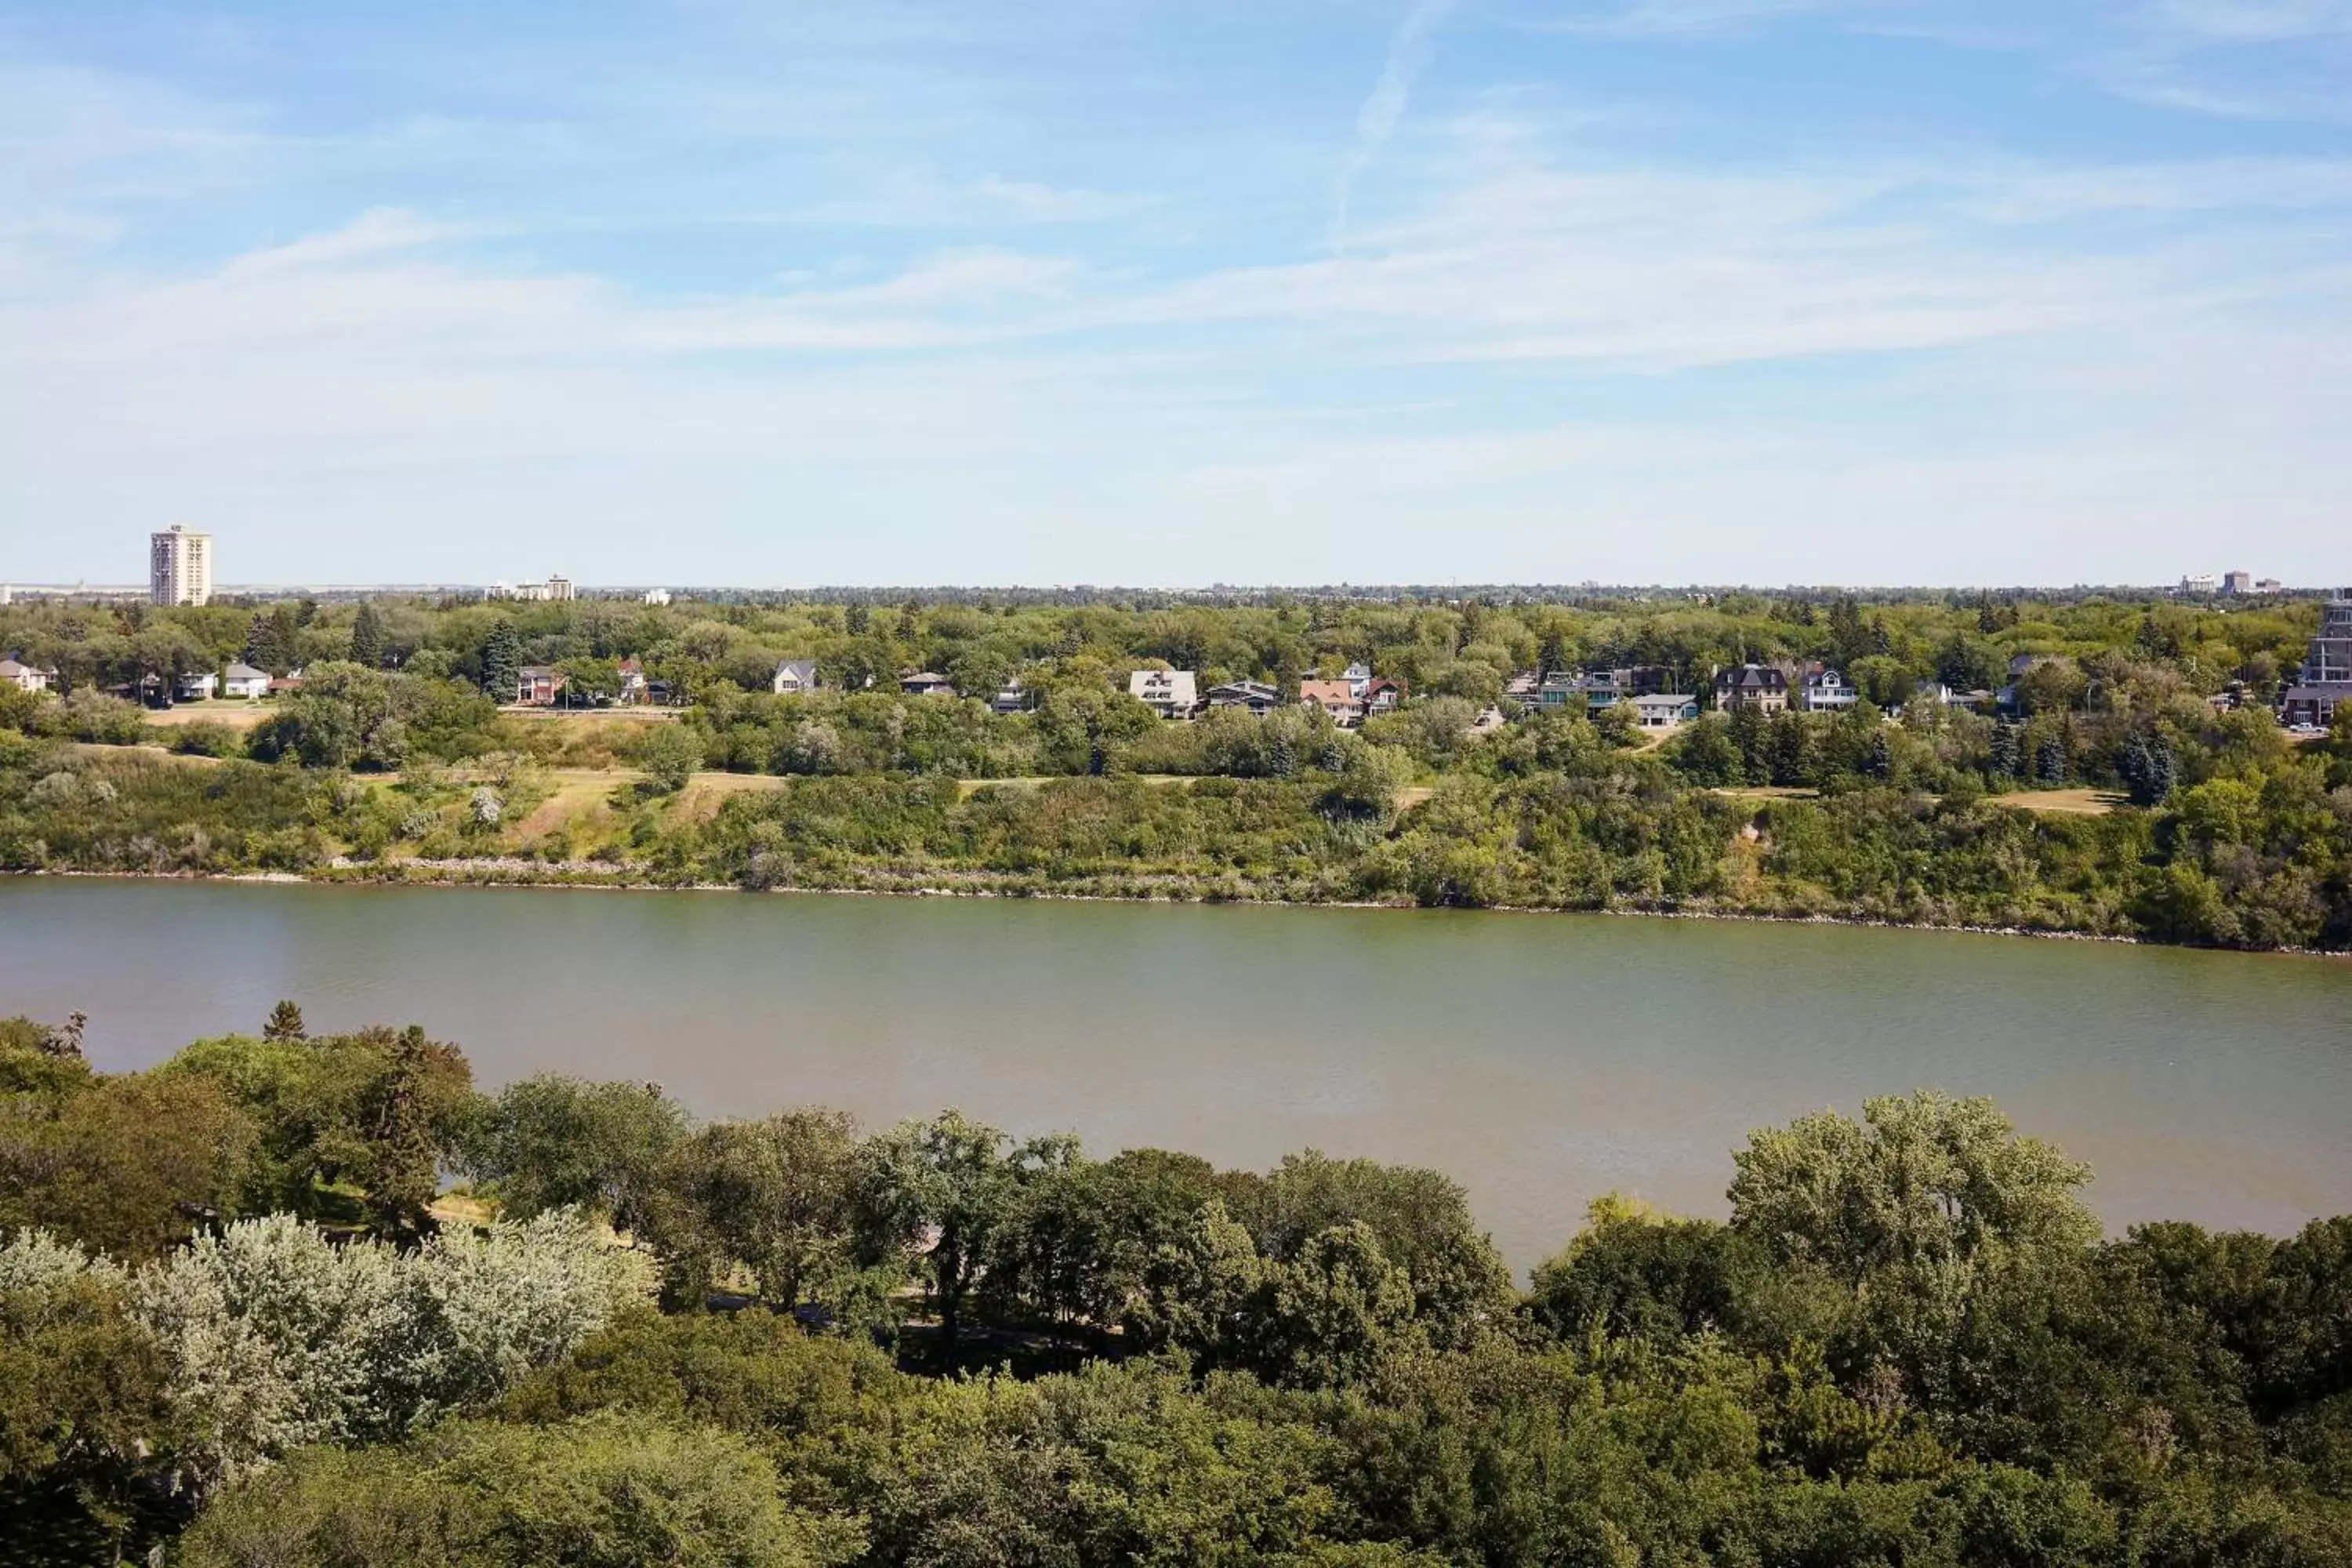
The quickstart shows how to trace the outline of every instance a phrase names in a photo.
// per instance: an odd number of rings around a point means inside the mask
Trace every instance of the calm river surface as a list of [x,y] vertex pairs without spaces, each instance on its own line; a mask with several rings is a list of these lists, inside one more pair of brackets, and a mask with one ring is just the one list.
[[88,1013],[90,1054],[110,1068],[150,1065],[198,1035],[257,1028],[276,998],[299,999],[314,1030],[414,1021],[464,1046],[486,1085],[543,1069],[657,1080],[704,1115],[750,1114],[800,1101],[844,1106],[872,1123],[953,1105],[1020,1131],[1076,1129],[1095,1152],[1154,1143],[1256,1167],[1302,1146],[1438,1166],[1462,1181],[1515,1267],[1528,1268],[1569,1237],[1593,1194],[1624,1188],[1685,1212],[1721,1214],[1732,1149],[1751,1126],[1920,1086],[1996,1096],[2019,1124],[2095,1164],[2094,1199],[2113,1226],[2162,1215],[2281,1231],[2352,1207],[2352,963],[1912,931],[1654,919],[808,896],[433,889],[0,879],[0,1015]]

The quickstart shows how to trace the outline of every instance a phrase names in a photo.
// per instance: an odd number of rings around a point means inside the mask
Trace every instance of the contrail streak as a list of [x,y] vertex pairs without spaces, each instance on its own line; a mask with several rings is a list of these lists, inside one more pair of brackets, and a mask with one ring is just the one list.
[[1391,136],[1407,106],[1413,85],[1431,59],[1433,31],[1454,8],[1457,0],[1415,0],[1391,37],[1382,73],[1359,110],[1355,142],[1335,184],[1331,247],[1335,253],[1345,251],[1353,180],[1365,170]]

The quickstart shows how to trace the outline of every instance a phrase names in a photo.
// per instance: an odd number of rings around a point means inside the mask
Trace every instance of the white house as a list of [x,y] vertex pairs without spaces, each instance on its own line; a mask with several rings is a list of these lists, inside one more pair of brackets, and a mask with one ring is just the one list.
[[1361,700],[1366,694],[1366,689],[1373,679],[1371,668],[1367,664],[1357,662],[1347,665],[1341,679],[1347,681],[1354,697]]
[[772,690],[777,694],[787,695],[805,694],[821,689],[816,666],[813,660],[785,660],[779,663],[774,672]]
[[646,592],[643,596],[643,602],[646,606],[656,607],[668,606],[673,599],[672,592],[665,588],[655,588]]
[[1130,672],[1129,693],[1150,707],[1165,720],[1189,720],[1198,706],[1196,672],[1182,670],[1138,669]]
[[235,700],[257,700],[268,695],[271,679],[268,672],[241,662],[233,662],[224,670],[221,689],[224,696]]
[[1638,727],[1648,729],[1669,729],[1682,723],[1693,721],[1699,716],[1696,697],[1686,694],[1662,694],[1640,695],[1630,700]]
[[0,683],[13,685],[26,692],[36,693],[47,689],[58,673],[53,669],[39,668],[23,663],[14,657],[0,658]]
[[1856,705],[1860,697],[1858,689],[1852,686],[1838,670],[1823,669],[1805,675],[1802,700],[1804,710],[1816,712],[1846,710]]
[[174,700],[184,701],[208,700],[215,696],[219,683],[218,676],[211,671],[194,671],[178,676],[173,685]]

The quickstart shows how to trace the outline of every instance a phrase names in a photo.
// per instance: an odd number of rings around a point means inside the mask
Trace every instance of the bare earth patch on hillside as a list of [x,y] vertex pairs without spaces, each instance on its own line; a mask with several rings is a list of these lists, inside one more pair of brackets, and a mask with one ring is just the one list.
[[554,792],[536,806],[516,829],[525,838],[544,836],[561,827],[573,817],[596,809],[605,804],[614,789],[643,776],[631,771],[555,770],[548,775]]
[[783,776],[713,772],[697,773],[681,794],[675,810],[679,816],[691,821],[707,821],[717,816],[725,800],[738,795],[772,792],[785,787],[791,781]]
[[2112,790],[2091,788],[2026,792],[1990,797],[1990,803],[2024,810],[2067,815],[2106,815],[2129,803],[2125,795]]
[[[960,798],[967,799],[982,789],[1003,787],[1032,790],[1054,784],[1067,782],[1076,775],[1024,775],[998,778],[959,780]],[[1194,782],[1193,775],[1153,774],[1132,775],[1139,782],[1150,785],[1163,786]]]
[[223,759],[200,754],[173,752],[157,745],[142,744],[133,746],[107,743],[74,742],[67,743],[76,754],[100,760],[133,759],[149,763],[198,766],[219,766]]
[[168,728],[200,722],[213,722],[241,730],[249,730],[267,719],[274,710],[265,705],[240,701],[179,703],[169,709],[151,709],[143,710],[143,721],[150,725]]

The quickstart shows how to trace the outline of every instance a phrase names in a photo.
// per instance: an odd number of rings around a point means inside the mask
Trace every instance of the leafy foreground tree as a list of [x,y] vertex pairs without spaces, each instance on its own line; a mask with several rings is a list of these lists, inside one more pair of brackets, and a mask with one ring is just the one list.
[[642,1257],[614,1249],[566,1213],[473,1235],[438,1237],[410,1254],[369,1242],[337,1245],[289,1215],[237,1223],[164,1261],[134,1271],[29,1231],[0,1247],[0,1519],[18,1519],[40,1562],[88,1562],[176,1522],[190,1505],[309,1445],[382,1443],[424,1432],[447,1415],[488,1404],[531,1370],[559,1362],[589,1335],[646,1300],[652,1269]]
[[520,1219],[556,1208],[577,1207],[627,1231],[644,1226],[664,1161],[687,1132],[688,1112],[655,1084],[593,1083],[558,1074],[542,1074],[508,1084],[494,1096],[478,1100],[464,1117],[457,1140],[458,1166],[497,1201],[503,1216]]
[[257,1142],[243,1173],[236,1212],[288,1212],[323,1220],[363,1222],[386,1237],[415,1239],[428,1228],[427,1207],[437,1191],[442,1157],[454,1148],[472,1106],[470,1067],[457,1047],[432,1040],[415,1026],[400,1030],[374,1026],[348,1035],[310,1038],[281,1031],[275,1037],[225,1037],[194,1042],[156,1071],[158,1081],[215,1089],[241,1111]]
[[111,1562],[126,1545],[150,1538],[164,1528],[142,1462],[147,1449],[173,1444],[179,1425],[165,1386],[166,1369],[160,1345],[130,1313],[129,1278],[120,1266],[35,1232],[0,1248],[0,1536],[28,1562]]
[[866,1154],[879,1210],[906,1234],[929,1237],[923,1268],[940,1321],[940,1361],[950,1371],[957,1365],[964,1302],[983,1271],[991,1239],[1021,1187],[1071,1164],[1078,1151],[1074,1137],[1047,1137],[1017,1144],[1002,1131],[949,1110],[932,1119],[905,1122],[875,1139]]
[[[699,1307],[711,1290],[747,1281],[759,1299],[787,1311],[813,1299],[868,1321],[875,1317],[873,1296],[902,1279],[907,1247],[923,1215],[895,1175],[887,1187],[877,1165],[898,1157],[894,1152],[869,1157],[859,1148],[854,1120],[844,1113],[812,1109],[782,1112],[761,1121],[715,1123],[672,1145],[657,1170],[656,1195],[646,1205],[647,1239],[667,1260],[667,1297],[673,1304]],[[865,1275],[889,1263],[900,1266],[896,1277],[869,1281]]]
[[194,1568],[377,1568],[389,1564],[465,1564],[468,1568],[537,1568],[558,1563],[592,1568],[676,1563],[680,1568],[813,1568],[854,1561],[864,1542],[854,1524],[801,1515],[780,1499],[773,1467],[744,1439],[714,1430],[681,1430],[616,1413],[545,1427],[455,1422],[411,1447],[357,1451],[314,1449],[221,1500],[186,1536],[175,1559]]
[[231,1096],[215,1084],[158,1072],[106,1076],[89,1069],[74,1040],[33,1027],[25,1045],[0,1040],[0,1236],[18,1227],[46,1226],[81,1244],[133,1262],[155,1257],[184,1239],[202,1216],[235,1207],[254,1146],[256,1130]]
[[132,1289],[136,1314],[162,1345],[171,1397],[193,1427],[180,1460],[183,1472],[199,1486],[236,1477],[305,1443],[375,1441],[411,1434],[446,1413],[486,1401],[527,1370],[551,1362],[652,1289],[651,1266],[640,1255],[607,1247],[572,1215],[560,1211],[478,1235],[440,1234],[406,1254],[373,1241],[331,1245],[316,1230],[283,1215],[234,1225],[138,1277]]
[[[1612,1197],[1517,1296],[1454,1184],[1433,1173],[1304,1153],[1258,1173],[1148,1149],[1095,1162],[1069,1137],[1023,1142],[953,1112],[866,1136],[846,1117],[811,1109],[693,1128],[646,1087],[545,1079],[464,1101],[454,1125],[514,1211],[572,1195],[604,1212],[641,1209],[675,1312],[650,1310],[656,1262],[563,1207],[474,1233],[341,1241],[291,1215],[219,1224],[152,1260],[124,1266],[36,1234],[0,1246],[0,1543],[12,1562],[106,1563],[173,1541],[184,1561],[245,1563],[808,1563],[877,1564],[1628,1564],[1700,1568],[2338,1568],[2352,1553],[2352,1218],[2318,1221],[2288,1239],[2162,1225],[2103,1240],[2080,1199],[2088,1173],[1978,1101],[1917,1093],[1758,1131],[1736,1155],[1727,1220],[1676,1218]],[[358,1105],[297,1041],[249,1041],[159,1075],[212,1085],[296,1160],[311,1142],[295,1107]],[[37,1120],[108,1082],[29,1026],[0,1026],[0,1062]],[[367,1084],[404,1059],[394,1037],[327,1052]],[[958,1325],[898,1359],[887,1348],[898,1311]],[[336,1114],[334,1138],[405,1139],[400,1119]]]

